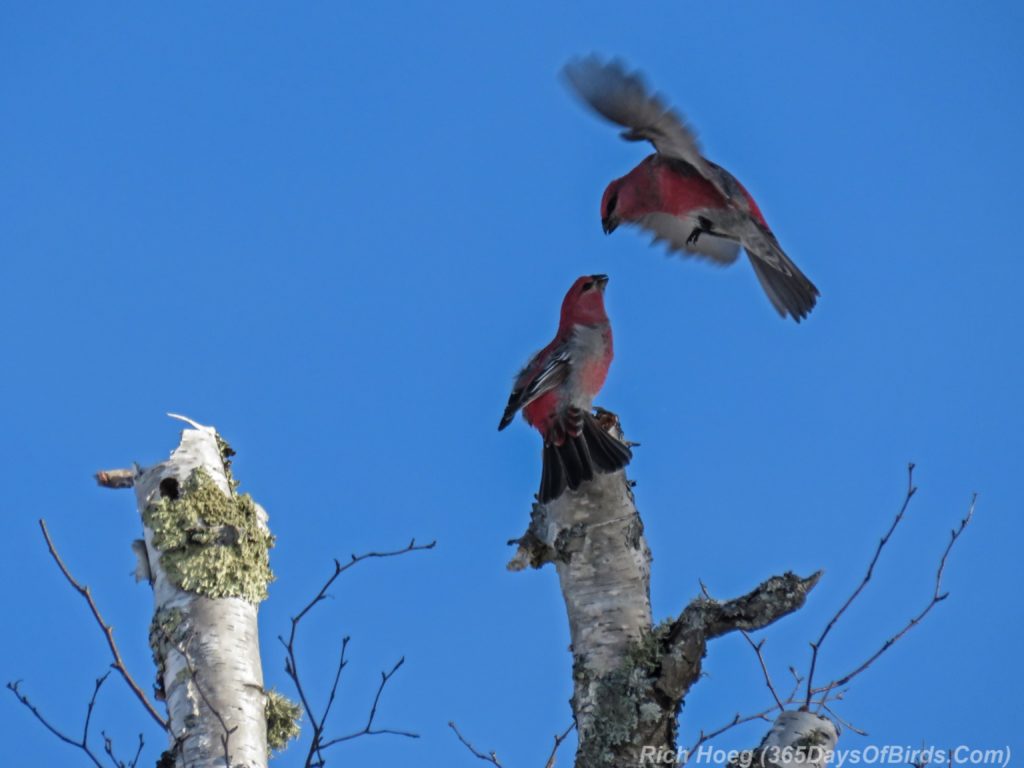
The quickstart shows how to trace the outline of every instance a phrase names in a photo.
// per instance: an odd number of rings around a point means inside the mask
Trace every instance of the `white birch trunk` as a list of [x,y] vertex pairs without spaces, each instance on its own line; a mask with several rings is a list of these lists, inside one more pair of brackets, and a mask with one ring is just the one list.
[[[257,628],[257,605],[242,597],[209,597],[178,587],[162,565],[162,552],[154,543],[154,529],[145,525],[145,551],[155,599],[153,638],[169,714],[170,748],[178,768],[266,767],[268,759],[264,694]],[[168,460],[139,472],[135,484],[139,511],[145,516],[146,508],[185,488],[194,471],[200,468],[228,499],[234,496],[214,428],[193,424],[193,428],[183,430],[180,443]],[[259,524],[266,528],[265,514]]]
[[[575,492],[568,491],[547,505],[535,504],[527,533],[516,541],[520,547],[508,567],[513,571],[555,563],[568,616],[572,646],[574,690],[572,704],[579,740],[575,764],[577,768],[618,768],[650,764],[652,755],[676,755],[678,714],[684,697],[699,677],[708,640],[732,631],[758,629],[801,607],[821,574],[804,579],[790,573],[768,579],[751,593],[724,603],[702,596],[693,601],[675,619],[653,626],[649,593],[650,553],[625,471],[599,475]],[[600,414],[612,433],[621,437],[614,414]]]
[[549,544],[563,554],[555,563],[567,609],[574,662],[574,709],[581,741],[603,726],[598,722],[602,712],[598,699],[605,677],[619,669],[630,650],[652,629],[652,619],[649,592],[650,554],[624,471],[598,476],[575,492],[567,492],[547,505]]

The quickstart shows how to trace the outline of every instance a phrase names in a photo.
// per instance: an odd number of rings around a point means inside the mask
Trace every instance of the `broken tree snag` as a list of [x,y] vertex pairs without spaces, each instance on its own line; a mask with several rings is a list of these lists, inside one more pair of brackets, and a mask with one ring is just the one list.
[[691,687],[700,678],[702,661],[707,651],[707,641],[733,631],[752,631],[763,628],[799,609],[805,604],[808,593],[816,586],[822,575],[821,570],[808,577],[801,577],[790,572],[769,578],[750,593],[723,603],[706,595],[695,598],[681,613],[678,618],[663,625],[659,676],[657,687],[667,696],[680,704]]
[[95,474],[95,478],[99,486],[114,489],[130,488],[134,487],[136,471],[135,469],[116,469],[112,470],[101,470]]
[[[630,484],[623,471],[602,475],[546,504],[535,504],[527,533],[512,542],[519,548],[507,567],[512,570],[555,564],[568,616],[572,646],[574,691],[572,704],[579,740],[575,764],[578,768],[616,768],[640,764],[652,754],[674,753],[677,748],[677,721],[683,699],[698,677],[708,640],[731,631],[758,629],[801,607],[820,574],[805,579],[791,574],[770,578],[751,593],[723,603],[704,596],[695,600],[676,618],[653,626],[649,592],[650,555]],[[604,411],[601,424],[622,439],[615,416]]]
[[743,768],[751,766],[766,768],[826,768],[838,742],[838,732],[836,726],[826,718],[809,711],[790,711],[780,712],[759,746],[755,749],[743,754],[739,760],[729,763],[728,768]]
[[206,768],[243,765],[247,768],[265,768],[268,760],[266,706],[257,630],[257,610],[272,577],[268,553],[273,544],[264,510],[247,495],[237,495],[230,469],[230,449],[213,428],[190,422],[191,428],[183,430],[179,444],[168,460],[138,472],[134,485],[144,528],[144,552],[156,604],[149,634],[158,671],[157,686],[168,706],[170,745],[161,765],[172,764],[180,768]]
[[593,766],[639,764],[640,751],[632,749],[645,714],[639,709],[642,702],[631,693],[636,664],[647,646],[652,624],[649,589],[651,557],[626,473],[622,471],[599,475],[576,491],[568,491],[546,505],[535,504],[528,532],[517,542],[520,548],[508,567],[512,570],[541,566],[547,562],[554,562],[567,611],[572,645],[574,689],[572,705],[579,737],[576,766]]

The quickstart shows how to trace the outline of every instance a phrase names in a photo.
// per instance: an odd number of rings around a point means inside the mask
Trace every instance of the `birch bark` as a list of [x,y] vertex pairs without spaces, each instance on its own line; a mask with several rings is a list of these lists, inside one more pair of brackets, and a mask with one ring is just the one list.
[[[723,603],[704,596],[694,599],[677,617],[654,626],[650,605],[649,584],[651,557],[631,487],[624,471],[603,475],[545,505],[535,504],[527,533],[515,542],[520,547],[508,566],[513,571],[554,562],[567,612],[573,658],[574,692],[572,706],[578,734],[576,768],[619,768],[652,764],[651,755],[677,755],[677,721],[684,697],[698,679],[708,640],[735,630],[757,630],[801,607],[820,574],[803,579],[791,573],[770,578],[749,594]],[[600,410],[599,416],[612,434],[621,435],[615,415]]]
[[[270,575],[265,559],[271,540],[263,509],[235,492],[224,445],[213,428],[191,423],[168,460],[137,472],[135,485],[138,507],[144,523],[145,547],[136,548],[142,562],[140,572],[147,572],[153,588],[155,609],[150,637],[168,710],[171,743],[164,759],[171,755],[177,768],[266,767],[268,759],[264,693],[256,615]],[[171,524],[185,530],[171,531]]]

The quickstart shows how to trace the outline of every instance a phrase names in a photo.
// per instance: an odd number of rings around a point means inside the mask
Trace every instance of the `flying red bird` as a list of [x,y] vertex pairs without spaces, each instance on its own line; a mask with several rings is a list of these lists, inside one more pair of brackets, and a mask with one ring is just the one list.
[[629,447],[602,428],[592,414],[592,401],[604,384],[613,355],[612,331],[604,306],[604,292],[609,278],[603,274],[578,277],[563,300],[558,330],[553,340],[530,360],[517,377],[498,429],[505,429],[521,408],[525,420],[539,431],[544,440],[542,477],[538,497],[544,503],[559,497],[567,487],[575,491],[584,481],[593,479],[595,472],[612,472],[626,466],[632,457]]
[[572,61],[564,68],[565,77],[577,94],[604,118],[625,128],[621,135],[628,141],[650,140],[656,151],[626,175],[609,183],[600,205],[604,232],[611,233],[621,223],[638,225],[654,233],[654,242],[667,241],[669,249],[704,256],[724,265],[734,263],[742,245],[767,296],[782,317],[790,315],[799,323],[815,305],[819,291],[784,253],[753,198],[732,174],[702,156],[695,136],[678,113],[665,106],[657,94],[649,92],[640,74],[626,72],[620,62],[605,62],[594,56]]

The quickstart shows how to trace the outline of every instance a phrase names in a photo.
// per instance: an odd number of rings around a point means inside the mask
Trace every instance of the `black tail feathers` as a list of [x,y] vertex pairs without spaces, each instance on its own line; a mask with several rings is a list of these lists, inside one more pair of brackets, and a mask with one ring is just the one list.
[[582,420],[582,426],[577,436],[566,434],[560,445],[545,441],[543,452],[543,463],[539,499],[543,504],[559,497],[567,489],[576,490],[584,482],[593,479],[595,474],[613,472],[626,466],[633,457],[630,448],[603,429],[592,414],[584,413]]

